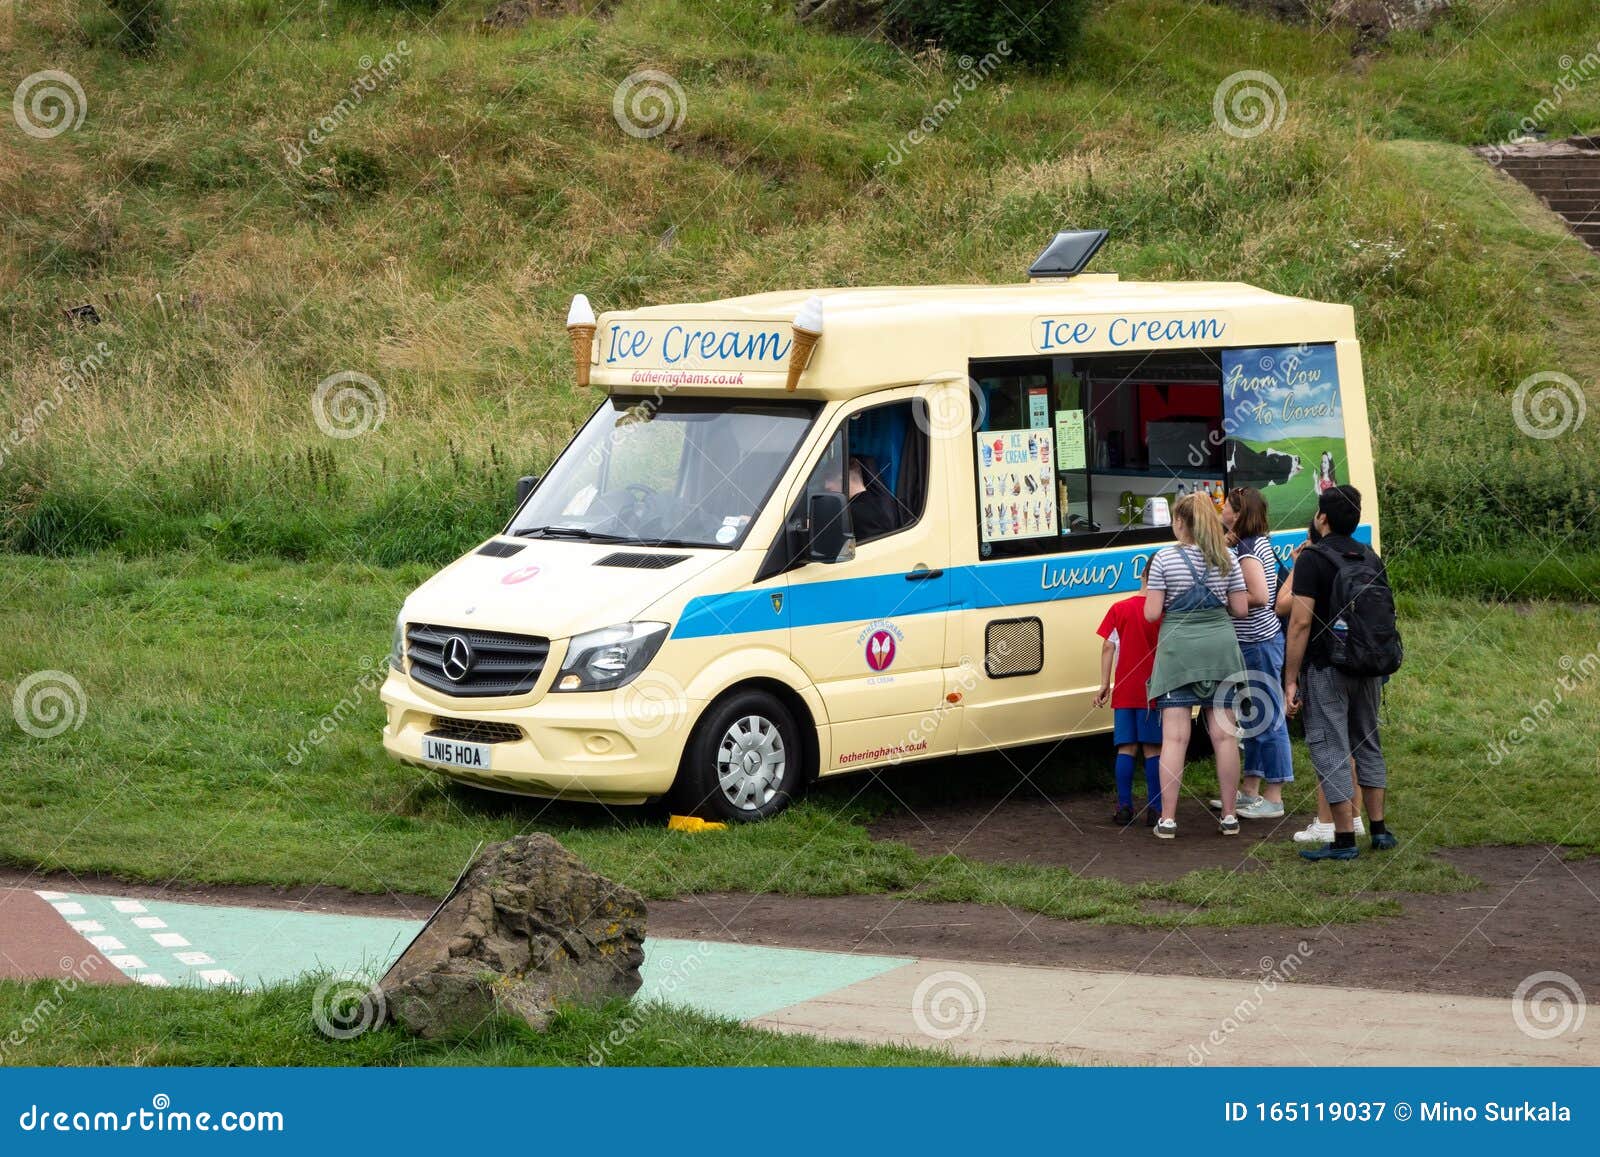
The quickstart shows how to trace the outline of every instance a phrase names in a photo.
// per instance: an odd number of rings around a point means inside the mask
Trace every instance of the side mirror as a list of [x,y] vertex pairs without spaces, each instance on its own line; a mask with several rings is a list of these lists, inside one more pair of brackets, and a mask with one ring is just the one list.
[[540,476],[531,475],[521,477],[517,480],[515,493],[516,507],[520,508],[537,485],[540,480]]
[[838,561],[848,544],[848,521],[846,500],[842,494],[821,493],[811,496],[808,511],[809,529],[808,556],[812,561],[831,562]]

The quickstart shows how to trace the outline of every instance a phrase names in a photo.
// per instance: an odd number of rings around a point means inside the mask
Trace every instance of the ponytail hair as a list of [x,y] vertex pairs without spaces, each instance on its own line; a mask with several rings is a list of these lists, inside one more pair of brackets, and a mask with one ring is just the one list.
[[1198,493],[1192,493],[1179,499],[1174,508],[1172,516],[1175,522],[1181,523],[1202,553],[1208,565],[1224,577],[1230,574],[1234,565],[1232,555],[1226,543],[1226,532],[1219,515],[1210,499]]

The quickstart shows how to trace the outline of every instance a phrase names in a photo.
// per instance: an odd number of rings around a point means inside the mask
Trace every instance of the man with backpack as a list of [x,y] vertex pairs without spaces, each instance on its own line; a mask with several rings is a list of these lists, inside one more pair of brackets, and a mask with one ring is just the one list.
[[1354,824],[1355,813],[1349,768],[1353,756],[1370,826],[1372,851],[1390,850],[1399,844],[1384,822],[1387,773],[1378,735],[1382,682],[1399,668],[1403,652],[1384,564],[1375,551],[1351,537],[1360,523],[1361,497],[1355,487],[1341,484],[1321,492],[1314,524],[1322,539],[1302,552],[1294,567],[1293,599],[1284,669],[1285,698],[1294,712],[1303,684],[1306,740],[1311,759],[1334,818],[1334,843],[1300,852],[1309,861],[1357,859]]

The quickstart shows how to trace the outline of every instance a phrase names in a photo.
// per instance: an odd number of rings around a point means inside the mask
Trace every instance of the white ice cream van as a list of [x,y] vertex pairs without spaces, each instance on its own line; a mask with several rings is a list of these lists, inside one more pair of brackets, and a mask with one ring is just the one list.
[[1361,365],[1351,310],[1230,283],[1132,283],[1080,271],[1104,234],[1060,233],[1020,284],[808,290],[601,314],[577,298],[570,322],[579,382],[598,388],[598,407],[541,479],[525,479],[508,526],[424,583],[404,603],[386,685],[384,745],[394,757],[488,789],[625,804],[669,796],[677,811],[747,821],[775,814],[816,778],[914,760],[997,749],[1110,729],[1111,713],[1091,705],[1099,680],[1099,623],[1110,602],[1136,589],[1147,554],[1173,538],[1165,515],[1176,495],[1253,484],[1266,494],[1280,551],[1302,538],[1321,488],[1350,481],[1368,497],[1361,536],[1376,545],[1378,526]]

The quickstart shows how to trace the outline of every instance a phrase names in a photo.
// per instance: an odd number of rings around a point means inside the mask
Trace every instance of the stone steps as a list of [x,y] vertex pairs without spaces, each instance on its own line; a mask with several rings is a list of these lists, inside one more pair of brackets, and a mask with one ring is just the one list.
[[1592,248],[1600,252],[1600,151],[1575,141],[1549,149],[1539,145],[1524,153],[1484,151],[1483,155],[1504,172],[1530,189],[1554,212],[1561,216],[1571,229]]

